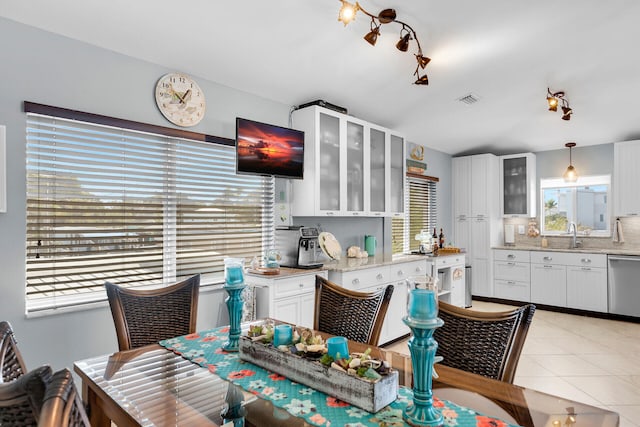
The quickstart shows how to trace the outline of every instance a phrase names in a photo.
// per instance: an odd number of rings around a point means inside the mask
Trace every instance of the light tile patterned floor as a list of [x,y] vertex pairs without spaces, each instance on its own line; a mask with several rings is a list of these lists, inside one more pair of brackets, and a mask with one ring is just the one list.
[[[516,375],[515,384],[615,411],[621,415],[620,427],[640,427],[640,324],[579,316],[541,310],[537,310],[525,344]],[[477,310],[500,310],[509,308],[503,305],[474,301],[473,308]],[[405,340],[389,346],[393,350],[408,354]]]

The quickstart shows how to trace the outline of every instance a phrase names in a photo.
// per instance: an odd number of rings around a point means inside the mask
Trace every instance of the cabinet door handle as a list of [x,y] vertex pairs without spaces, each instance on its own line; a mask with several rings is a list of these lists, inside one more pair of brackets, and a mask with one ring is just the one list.
[[420,267],[416,267],[415,272],[421,272],[422,270],[422,268]]
[[334,215],[334,212],[326,212],[326,215],[330,216]]
[[352,284],[356,285],[360,283],[359,279],[357,278],[356,278],[352,280]]
[[582,258],[581,261],[583,263],[591,263],[591,259],[587,258]]
[[354,216],[358,216],[359,214],[359,212],[352,212],[353,217]]
[[398,270],[397,275],[400,276],[404,276],[404,272],[402,270]]
[[299,283],[299,287],[302,288],[304,287],[304,284],[303,283]]
[[591,267],[581,267],[581,269],[587,271],[591,271]]
[[514,281],[507,281],[507,284],[511,285],[515,285],[517,283]]
[[379,280],[382,280],[384,277],[382,273],[380,273],[375,277]]
[[553,266],[551,265],[543,265],[544,268],[553,268]]
[[547,261],[552,261],[552,257],[546,256],[542,258],[544,259],[542,260]]
[[509,259],[514,259],[517,257],[513,254],[508,254],[507,257]]
[[517,264],[514,262],[507,262],[507,265],[510,266],[514,266]]

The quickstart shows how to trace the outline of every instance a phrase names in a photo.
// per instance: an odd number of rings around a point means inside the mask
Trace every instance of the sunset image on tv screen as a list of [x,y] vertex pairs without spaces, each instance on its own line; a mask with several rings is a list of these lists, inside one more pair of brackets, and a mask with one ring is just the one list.
[[241,172],[302,178],[304,155],[304,133],[299,131],[238,118],[237,125],[237,171]]

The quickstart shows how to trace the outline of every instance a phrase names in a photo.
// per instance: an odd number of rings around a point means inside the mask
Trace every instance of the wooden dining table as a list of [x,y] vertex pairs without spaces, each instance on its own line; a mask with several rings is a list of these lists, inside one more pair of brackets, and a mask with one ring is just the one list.
[[[277,426],[311,426],[308,422],[276,406],[271,402],[228,382],[209,370],[157,344],[135,349],[91,358],[75,362],[74,369],[82,380],[83,399],[87,405],[92,427],[110,426],[112,420],[118,427],[137,426],[209,426],[236,425],[231,422],[226,424],[222,414],[229,405],[229,395],[242,396],[241,412],[245,425],[262,427]],[[433,383],[434,395],[440,399],[447,399],[457,404],[505,421],[511,424],[529,427],[618,427],[619,417],[617,413],[560,397],[484,377],[446,366],[436,365],[438,377]],[[371,347],[371,356],[388,362],[399,374],[399,385],[412,386],[412,365],[410,356],[388,350],[350,341],[349,351],[362,352]]]

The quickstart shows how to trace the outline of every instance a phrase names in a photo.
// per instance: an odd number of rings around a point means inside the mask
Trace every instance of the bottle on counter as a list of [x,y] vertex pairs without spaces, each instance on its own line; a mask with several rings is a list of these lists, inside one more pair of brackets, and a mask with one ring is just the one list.
[[438,236],[437,234],[436,229],[434,226],[433,235],[432,233],[432,238],[434,242],[438,242]]
[[441,227],[439,237],[439,248],[443,248],[444,247],[445,239],[443,232],[443,230]]

